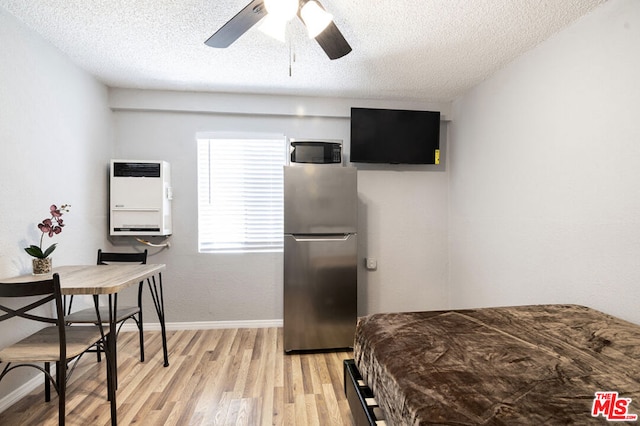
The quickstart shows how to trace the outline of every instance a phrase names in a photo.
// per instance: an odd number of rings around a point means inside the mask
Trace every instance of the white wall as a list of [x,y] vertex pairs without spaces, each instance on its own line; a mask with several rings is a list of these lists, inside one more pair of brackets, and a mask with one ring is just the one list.
[[[22,249],[29,245],[38,244],[40,235],[36,225],[48,216],[50,204],[72,204],[71,212],[64,216],[66,226],[62,233],[51,239],[45,237],[47,245],[56,242],[60,244],[53,254],[54,265],[95,262],[95,251],[104,244],[106,225],[106,169],[104,165],[111,153],[112,135],[111,113],[108,107],[106,88],[72,64],[63,55],[0,8],[0,147],[0,197],[2,208],[0,232],[0,278],[31,272],[31,259]],[[23,324],[17,322],[0,324],[0,347],[18,340],[29,332]],[[12,373],[0,383],[0,399],[29,376],[18,371]]]
[[[343,99],[165,92],[112,89],[109,98],[115,114],[115,157],[127,159],[153,159],[170,161],[172,168],[174,234],[171,238],[171,248],[153,255],[151,261],[166,263],[165,304],[168,322],[267,320],[282,320],[282,254],[199,254],[197,250],[196,138],[197,131],[277,133],[293,137],[309,137],[344,140],[348,154],[350,131],[350,106],[381,106],[373,101]],[[405,167],[395,166],[364,167],[359,172],[360,230],[359,314],[384,311],[444,308],[446,301],[447,241],[447,172],[444,166]],[[449,105],[438,105],[394,102],[381,104],[385,107],[409,107],[441,110],[446,118]],[[363,269],[364,256],[377,257],[379,270],[370,273]],[[117,246],[131,243],[114,240]],[[443,132],[444,146],[447,132]]]
[[640,197],[640,79],[640,2],[633,0],[612,0],[520,58],[455,103],[450,146],[450,298],[453,307],[546,303],[580,303],[640,323]]

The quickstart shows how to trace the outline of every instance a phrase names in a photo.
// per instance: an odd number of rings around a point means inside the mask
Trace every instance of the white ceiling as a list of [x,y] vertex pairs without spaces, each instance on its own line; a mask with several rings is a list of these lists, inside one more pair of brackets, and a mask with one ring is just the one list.
[[[314,40],[308,39],[299,20],[293,20],[288,29],[289,44],[282,44],[270,38],[254,27],[227,49],[210,48],[203,43],[209,36],[251,1],[245,0],[0,0],[0,5],[65,53],[77,64],[111,87],[225,92],[286,94],[443,101],[452,100],[509,62],[606,0],[320,0],[324,7],[334,15],[336,24],[354,50],[342,59],[330,61]],[[289,71],[291,55],[296,58],[291,65],[291,77]]]

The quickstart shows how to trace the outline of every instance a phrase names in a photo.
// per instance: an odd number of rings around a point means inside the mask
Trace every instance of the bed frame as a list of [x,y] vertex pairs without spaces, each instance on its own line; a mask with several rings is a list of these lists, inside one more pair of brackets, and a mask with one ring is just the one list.
[[372,390],[365,383],[353,359],[344,360],[344,388],[346,397],[354,420],[355,426],[381,426],[386,425],[385,416],[374,397]]

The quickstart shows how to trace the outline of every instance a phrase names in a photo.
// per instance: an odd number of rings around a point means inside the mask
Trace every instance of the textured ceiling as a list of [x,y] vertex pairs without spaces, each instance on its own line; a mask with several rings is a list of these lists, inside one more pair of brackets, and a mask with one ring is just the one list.
[[253,93],[266,93],[444,101],[452,100],[509,62],[606,0],[320,0],[325,8],[334,15],[336,24],[354,50],[342,59],[330,61],[314,40],[307,39],[302,22],[296,19],[288,25],[288,44],[282,44],[266,36],[255,26],[226,50],[207,47],[203,42],[250,1],[244,0],[0,0],[0,5],[65,53],[77,64],[111,87]]

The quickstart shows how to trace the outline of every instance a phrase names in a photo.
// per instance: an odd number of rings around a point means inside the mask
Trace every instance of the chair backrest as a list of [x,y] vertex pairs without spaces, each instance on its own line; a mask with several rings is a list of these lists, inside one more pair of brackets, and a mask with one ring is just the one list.
[[[59,274],[54,273],[51,279],[36,281],[16,283],[4,283],[0,282],[0,298],[28,298],[23,300],[24,304],[17,307],[10,307],[0,304],[0,322],[16,317],[20,317],[26,319],[39,322],[54,324],[58,327],[60,343],[60,359],[66,359],[66,341],[63,303],[61,294]],[[55,300],[55,315],[51,316],[47,316],[42,312],[47,312],[47,309],[41,309],[35,313],[34,310],[51,302]],[[40,297],[34,301],[33,297]]]
[[144,252],[136,253],[126,253],[104,252],[100,249],[98,250],[97,265],[105,265],[115,263],[133,263],[146,264],[147,258],[147,251],[145,248]]

